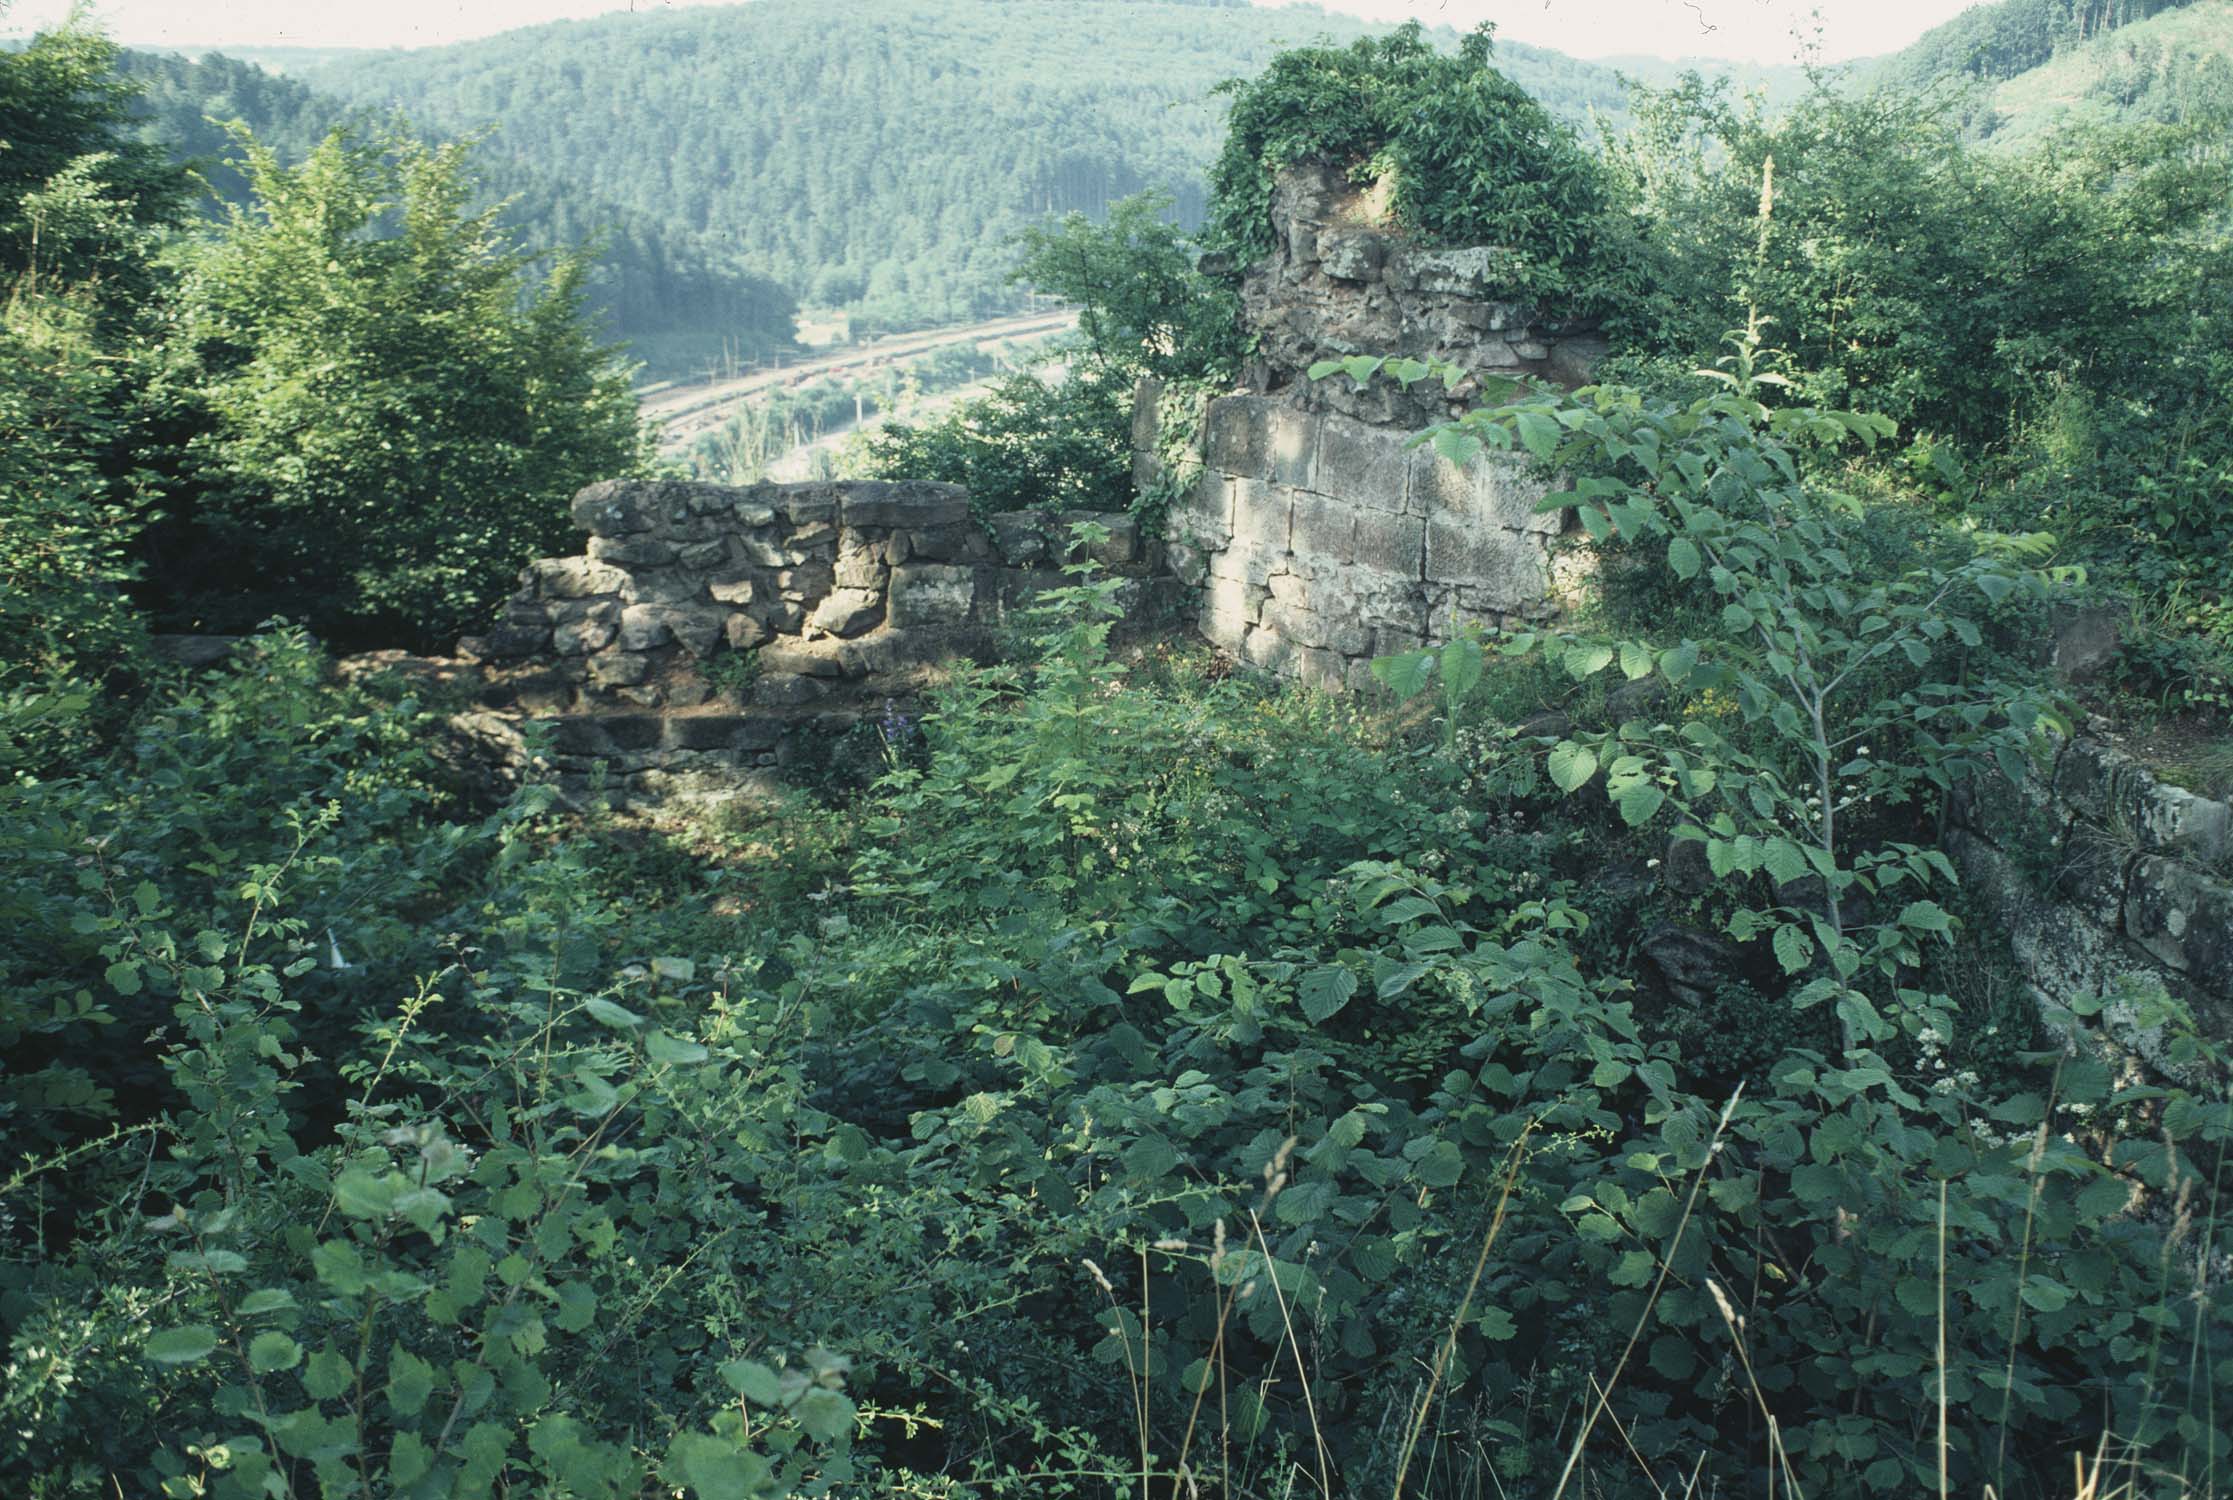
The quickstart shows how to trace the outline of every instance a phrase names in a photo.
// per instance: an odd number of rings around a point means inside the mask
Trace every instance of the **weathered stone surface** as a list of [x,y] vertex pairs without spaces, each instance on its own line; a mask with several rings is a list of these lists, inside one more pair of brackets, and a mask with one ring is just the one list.
[[645,682],[650,675],[650,663],[643,654],[610,648],[590,657],[588,663],[590,680],[599,687],[633,686]]
[[975,570],[967,567],[925,563],[913,563],[893,569],[888,605],[888,619],[896,629],[956,623],[968,618],[975,600]]
[[668,606],[639,604],[629,606],[621,612],[618,624],[619,649],[629,652],[645,652],[669,643],[674,638],[667,620]]
[[1688,1006],[1702,1006],[1719,989],[1742,976],[1741,955],[1730,942],[1711,933],[1673,924],[1661,924],[1647,933],[1639,947],[1646,963],[1674,999]]
[[677,549],[668,543],[645,537],[619,537],[591,536],[585,553],[590,560],[622,567],[661,566],[673,563],[677,558]]
[[1407,509],[1410,457],[1403,445],[1403,435],[1345,420],[1322,422],[1313,487],[1320,493],[1362,509],[1401,513]]
[[1296,496],[1291,514],[1290,546],[1294,552],[1339,563],[1349,563],[1356,558],[1358,523],[1357,513],[1339,500],[1306,493]]
[[1294,492],[1265,479],[1237,476],[1234,485],[1233,536],[1235,542],[1284,552],[1290,544]]
[[[1060,514],[1055,536],[1070,558],[1090,560],[1105,568],[1121,568],[1137,560],[1141,551],[1138,521],[1128,513],[1112,512],[1069,511]],[[1108,534],[1103,541],[1089,545],[1076,543],[1074,528],[1081,525],[1095,526]]]
[[785,640],[762,647],[758,653],[762,673],[786,674],[815,677],[837,677],[845,674],[837,648],[823,643],[805,643]]
[[862,482],[849,485],[838,507],[839,518],[846,527],[923,528],[962,524],[969,519],[968,492],[959,486],[921,481]]
[[[924,683],[921,667],[957,655],[989,657],[1001,647],[993,627],[1011,606],[1065,580],[1048,539],[1077,516],[1030,516],[1039,546],[1018,545],[1019,563],[1003,557],[957,487],[933,484],[829,482],[737,488],[665,481],[627,481],[589,487],[577,497],[575,516],[593,530],[583,557],[537,561],[489,634],[470,639],[477,683],[502,682],[500,701],[509,712],[555,715],[563,725],[552,760],[562,781],[604,766],[628,796],[661,796],[686,784],[699,790],[762,775],[777,760],[807,761],[890,695],[912,697]],[[1163,556],[1127,513],[1093,517],[1109,535],[1090,550],[1119,576],[1116,603],[1130,621],[1171,610],[1178,582],[1141,576]],[[751,699],[743,713],[702,712],[716,692],[705,665],[723,652],[758,652],[758,674],[724,695]]]
[[997,513],[987,517],[987,526],[991,533],[996,551],[1007,563],[1021,565],[1037,562],[1048,555],[1048,541],[1043,525],[1043,512],[1025,510]]
[[2128,612],[2104,605],[2063,609],[2052,623],[2047,660],[2053,671],[2066,682],[2094,678],[2115,659],[2122,645],[2122,626]]
[[2159,856],[2141,859],[2134,868],[2125,901],[2126,933],[2158,960],[2212,993],[2233,998],[2233,883],[2206,874],[2188,865]]
[[552,651],[561,656],[584,655],[601,650],[615,639],[620,611],[607,601],[576,618],[559,623],[552,631]]
[[829,685],[815,677],[777,672],[762,673],[753,685],[752,699],[755,704],[764,706],[791,707],[814,701],[828,695]]
[[[1244,320],[1258,338],[1249,384],[1266,393],[1288,396],[1306,406],[1406,429],[1449,415],[1450,394],[1433,379],[1405,388],[1383,374],[1361,387],[1344,375],[1312,382],[1306,372],[1315,361],[1361,353],[1439,359],[1479,373],[1511,373],[1567,385],[1581,384],[1606,347],[1593,328],[1557,323],[1514,293],[1522,267],[1514,251],[1492,246],[1416,248],[1388,220],[1384,203],[1360,200],[1336,169],[1306,164],[1287,172],[1274,189],[1271,216],[1276,249],[1244,275],[1241,292]],[[1280,482],[1309,486],[1320,482],[1289,472]],[[1135,449],[1149,452],[1154,444],[1136,440]]]
[[894,535],[893,560],[966,561],[974,562],[988,560],[996,555],[990,540],[982,529],[973,522],[914,529]]
[[884,594],[874,589],[840,587],[827,596],[810,615],[808,623],[814,629],[842,637],[859,635],[880,622],[884,612]]
[[566,600],[619,594],[629,581],[629,575],[619,568],[582,558],[542,559],[529,564],[522,577],[522,583],[543,599]]

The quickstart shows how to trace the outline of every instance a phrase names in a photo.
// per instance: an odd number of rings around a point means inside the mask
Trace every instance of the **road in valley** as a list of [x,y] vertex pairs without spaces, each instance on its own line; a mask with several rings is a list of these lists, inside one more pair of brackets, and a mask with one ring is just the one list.
[[652,388],[638,399],[641,414],[659,427],[662,453],[677,453],[702,434],[720,427],[738,403],[771,390],[798,386],[818,378],[862,373],[949,347],[1048,336],[1076,326],[1075,310],[1017,315],[978,323],[885,337],[871,343],[834,349],[782,367],[754,371],[732,379]]

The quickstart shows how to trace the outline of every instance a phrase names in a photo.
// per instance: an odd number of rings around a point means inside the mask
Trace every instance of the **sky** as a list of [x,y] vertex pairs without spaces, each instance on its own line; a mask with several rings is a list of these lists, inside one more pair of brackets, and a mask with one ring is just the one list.
[[[1666,57],[1718,57],[1761,62],[1791,61],[1797,53],[1796,34],[1819,35],[1821,61],[1835,62],[1893,51],[1966,7],[1969,0],[1327,0],[1326,8],[1391,21],[1414,17],[1466,29],[1483,20],[1495,21],[1500,36],[1587,57],[1645,54]],[[409,47],[446,43],[551,20],[586,17],[618,10],[655,11],[707,0],[426,0],[92,0],[92,14],[119,42],[188,50],[216,46]],[[0,34],[19,34],[53,24],[68,12],[72,0],[13,0],[0,19]]]

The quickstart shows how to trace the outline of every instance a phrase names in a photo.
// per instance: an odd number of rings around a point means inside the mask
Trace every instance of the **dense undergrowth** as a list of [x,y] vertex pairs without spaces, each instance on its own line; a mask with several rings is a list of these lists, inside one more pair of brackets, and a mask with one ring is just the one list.
[[[1966,1493],[2057,1493],[2075,1457],[2143,1493],[2209,1493],[2227,1445],[2222,1153],[2233,1127],[2222,1054],[2156,995],[2189,1081],[2141,1084],[2035,1033],[2021,1008],[1965,1014],[1961,969],[1992,962],[1985,933],[1957,932],[1929,828],[1941,784],[2022,754],[2031,720],[2010,638],[2034,580],[2021,559],[1820,504],[1787,444],[1834,445],[1870,423],[1758,406],[1745,383],[1688,407],[1616,390],[1465,423],[1460,435],[1575,444],[1582,504],[1665,553],[1592,619],[1385,668],[1410,707],[1327,700],[1229,675],[1188,653],[1111,654],[1112,584],[1085,577],[1048,600],[1035,664],[960,673],[923,718],[885,724],[886,775],[845,802],[668,843],[552,813],[532,791],[479,818],[448,802],[413,704],[322,684],[312,652],[285,632],[149,720],[101,773],[9,788],[8,988],[22,1069],[9,1143],[33,1159],[10,1183],[8,1422],[29,1492],[314,1493],[1016,1493],[1657,1493],[1695,1478],[1819,1494],[1914,1489],[1945,1470]],[[1729,964],[1701,1017],[1637,980],[1650,927],[1727,932]],[[1638,612],[1660,571],[1710,575],[1721,605]],[[1679,891],[1652,872],[1684,842],[1701,843],[1715,880]]]
[[[2036,649],[2085,567],[2198,622],[2127,651],[2134,680],[2208,644],[2221,590],[2206,536],[2057,490],[2070,520],[2027,507],[2026,443],[2093,465],[2149,459],[2136,431],[2174,407],[2017,338],[1980,345],[1959,389],[1894,382],[1907,270],[1840,215],[1974,184],[1905,125],[1847,143],[1829,115],[1742,139],[1816,153],[1784,200],[1690,164],[1654,182],[1671,234],[1757,311],[1726,348],[1633,350],[1622,381],[1475,410],[1426,439],[1456,459],[1490,446],[1555,467],[1600,586],[1554,627],[1484,631],[1380,662],[1384,694],[1320,697],[1183,646],[1111,647],[1118,584],[1082,568],[1041,603],[1020,665],[956,669],[931,701],[855,731],[812,789],[730,819],[651,827],[528,786],[491,801],[445,752],[447,711],[404,681],[342,682],[301,627],[269,623],[223,667],[193,675],[146,660],[123,525],[174,477],[119,456],[195,389],[99,287],[18,286],[1,352],[28,372],[11,393],[7,535],[39,538],[0,688],[0,1489],[29,1496],[1203,1495],[2223,1494],[2233,1433],[2233,1265],[2225,1243],[2230,1057],[2171,996],[2131,987],[2044,1017],[1938,843],[1945,796],[1960,783],[2020,774],[2074,711]],[[1238,359],[1226,295],[1158,215],[1051,229],[1034,253],[1095,301],[1080,391],[1107,405],[1135,374],[1205,379]],[[412,241],[349,234],[363,291],[466,248],[485,289],[518,268],[474,234],[437,162]],[[2172,257],[2196,225],[2047,198],[2040,218],[2181,296],[2217,285]],[[924,439],[1042,504],[1109,481],[1104,450],[1040,474],[1021,424],[989,452],[964,425]],[[69,207],[115,266],[159,275],[96,162],[32,206]],[[562,288],[527,318],[574,380],[577,455],[615,436]],[[338,145],[289,183],[342,227],[386,178]],[[274,467],[273,513],[314,535],[339,441]],[[213,338],[206,367],[285,388],[317,343],[289,333],[252,357]],[[436,402],[409,454],[368,471],[426,504],[407,457],[439,463],[470,425]],[[352,587],[486,586],[366,545]],[[2211,353],[2196,343],[2157,368],[2185,372],[2192,449],[2206,447]],[[2102,1011],[2164,1036],[2160,1070],[2134,1070],[2094,1027]],[[1812,255],[1871,303],[1840,345]],[[2093,334],[2053,306],[2009,303],[2003,329]],[[1940,403],[1994,440],[1917,440]],[[1363,360],[1335,378],[1434,379],[1428,363]],[[364,504],[359,540],[416,512]],[[1894,416],[1843,409],[1888,388]],[[342,334],[379,322],[340,298]]]

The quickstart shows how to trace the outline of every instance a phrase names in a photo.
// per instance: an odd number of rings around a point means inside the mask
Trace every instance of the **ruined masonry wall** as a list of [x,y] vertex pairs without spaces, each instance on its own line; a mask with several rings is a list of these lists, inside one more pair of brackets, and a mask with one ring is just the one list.
[[[1517,268],[1511,252],[1491,246],[1439,248],[1414,245],[1332,168],[1305,164],[1282,175],[1270,205],[1276,248],[1246,272],[1241,289],[1243,316],[1257,343],[1245,382],[1252,391],[1286,395],[1298,405],[1357,418],[1376,425],[1415,429],[1453,414],[1480,394],[1480,377],[1520,378],[1569,387],[1583,383],[1608,346],[1592,325],[1555,316],[1509,291]],[[1433,380],[1405,389],[1381,375],[1362,387],[1347,379],[1309,380],[1308,369],[1319,360],[1357,355],[1396,355],[1449,361],[1473,377],[1449,393]]]
[[736,787],[740,772],[771,770],[826,752],[831,740],[891,701],[912,702],[942,661],[998,658],[1003,626],[1047,589],[1065,584],[1072,522],[1090,518],[1108,533],[1093,559],[1126,579],[1119,597],[1134,625],[1173,617],[1178,586],[1161,573],[1162,551],[1126,514],[1014,512],[977,520],[961,487],[925,482],[766,483],[743,488],[682,481],[609,481],[584,488],[571,504],[574,522],[591,534],[583,555],[532,562],[492,632],[459,642],[459,654],[481,665],[491,705],[548,732],[561,783],[604,773],[615,792],[660,799],[687,790],[677,779],[695,777],[709,791]]
[[[1946,845],[1969,891],[2001,919],[2038,1004],[2050,1021],[2080,996],[2113,997],[2129,981],[2160,984],[2192,1005],[2205,1034],[2233,1037],[2233,806],[2163,782],[2114,743],[2109,726],[2097,720],[2061,748],[2050,767],[2017,785],[1992,776],[1954,796]],[[2113,1035],[2152,1063],[2163,1040],[2135,1030],[2129,1008],[2113,1002],[2104,1014]]]
[[[1195,623],[1205,638],[1265,668],[1327,687],[1364,687],[1372,659],[1446,640],[1465,624],[1495,625],[1550,616],[1568,587],[1564,560],[1553,546],[1563,518],[1534,512],[1549,487],[1519,459],[1486,454],[1461,469],[1424,447],[1407,447],[1409,434],[1255,395],[1235,395],[1209,403],[1197,444],[1184,460],[1197,476],[1171,508],[1166,529],[1170,566],[1178,580],[1198,590]],[[1135,475],[1144,486],[1162,478],[1157,392],[1149,386],[1135,404]]]

